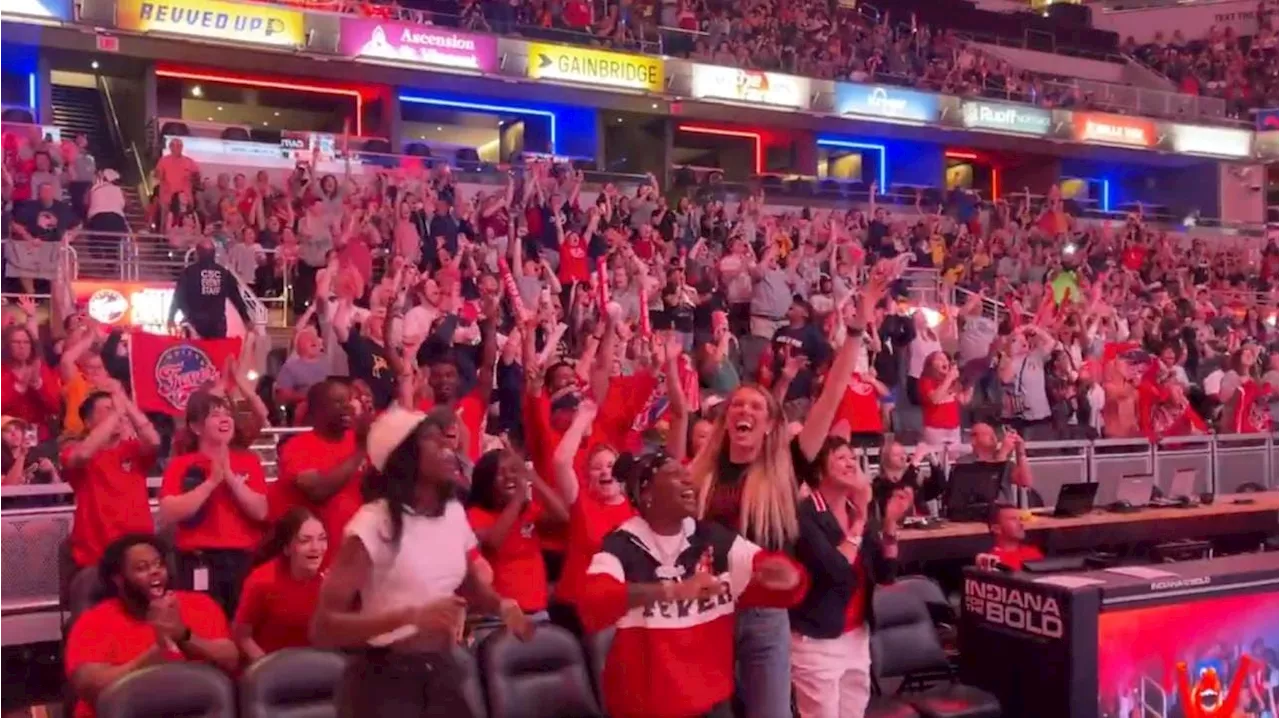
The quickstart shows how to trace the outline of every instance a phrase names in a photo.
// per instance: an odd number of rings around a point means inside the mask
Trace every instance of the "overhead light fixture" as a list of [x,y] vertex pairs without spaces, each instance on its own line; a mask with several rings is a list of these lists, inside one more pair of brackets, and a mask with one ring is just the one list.
[[439,132],[443,130],[443,127],[441,126],[436,126],[436,131]]
[[877,178],[879,189],[883,193],[888,191],[888,173],[887,150],[885,145],[880,144],[829,138],[819,138],[816,143],[821,146],[856,149],[871,150],[877,152],[879,157]]
[[273,116],[278,117],[280,116],[280,112],[279,111],[275,111],[273,114]]
[[402,95],[398,99],[402,102],[460,109],[489,113],[502,113],[546,117],[549,121],[550,149],[552,154],[558,154],[557,117],[554,112],[526,107],[510,105],[500,105],[449,100],[411,95]]
[[280,89],[320,95],[350,97],[355,105],[355,136],[363,136],[363,109],[364,103],[362,93],[355,89],[268,80],[242,76],[228,73],[206,72],[199,73],[167,69],[156,69],[156,76],[190,80],[268,89]]
[[213,117],[209,116],[211,117],[207,117],[207,121],[211,122],[213,121]]
[[220,105],[216,107],[217,111],[222,111],[224,110],[223,106]]
[[754,161],[755,175],[763,174],[763,142],[761,134],[756,132],[723,129],[698,125],[686,125],[678,125],[678,130],[690,133],[750,139],[754,141]]
[[99,69],[100,65],[98,61],[97,60],[93,60],[90,64],[91,68],[95,70]]
[[201,85],[194,85],[191,89],[191,95],[194,97],[199,98],[203,96],[203,91]]

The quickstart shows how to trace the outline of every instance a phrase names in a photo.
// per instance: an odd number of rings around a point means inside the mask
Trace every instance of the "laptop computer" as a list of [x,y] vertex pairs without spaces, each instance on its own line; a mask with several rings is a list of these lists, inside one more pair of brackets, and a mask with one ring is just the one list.
[[1152,493],[1155,483],[1155,476],[1150,474],[1130,475],[1122,477],[1117,485],[1116,496],[1116,503],[1122,503],[1134,507],[1146,507],[1151,503]]
[[1093,509],[1098,487],[1098,483],[1088,482],[1062,484],[1052,516],[1059,517],[1072,517],[1084,515]]
[[1195,469],[1189,468],[1185,469],[1177,469],[1171,482],[1167,495],[1170,499],[1193,498],[1199,496],[1194,490],[1197,473]]

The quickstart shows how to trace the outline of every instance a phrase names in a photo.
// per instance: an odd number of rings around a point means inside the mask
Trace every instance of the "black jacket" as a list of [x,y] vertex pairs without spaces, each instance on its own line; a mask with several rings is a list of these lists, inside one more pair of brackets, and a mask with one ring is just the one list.
[[[795,552],[796,557],[805,567],[811,578],[811,587],[802,602],[790,610],[791,629],[800,635],[823,639],[837,638],[843,633],[847,606],[854,597],[857,589],[853,567],[837,548],[845,537],[837,520],[816,492],[814,496],[804,499],[798,509],[800,535]],[[865,625],[874,626],[873,596],[876,585],[891,582],[897,574],[897,559],[885,558],[880,538],[880,522],[873,516],[868,518],[859,552],[865,583],[863,594]]]

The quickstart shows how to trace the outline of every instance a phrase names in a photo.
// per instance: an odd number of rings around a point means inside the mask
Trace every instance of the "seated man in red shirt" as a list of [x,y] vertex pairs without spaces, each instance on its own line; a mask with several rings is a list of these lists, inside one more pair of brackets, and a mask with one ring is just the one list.
[[989,523],[990,530],[994,538],[994,546],[987,555],[993,556],[996,562],[1015,571],[1022,570],[1024,562],[1044,559],[1044,555],[1039,548],[1026,542],[1026,534],[1021,510],[1016,507],[1004,504],[998,504],[993,508]]
[[91,392],[80,405],[77,412],[86,429],[84,436],[65,443],[61,456],[65,477],[75,493],[75,512],[70,540],[71,556],[78,569],[97,564],[109,542],[128,533],[152,533],[154,525],[148,501],[146,477],[154,462],[160,437],[146,416],[127,398],[118,382],[113,382],[113,392]]
[[66,647],[65,669],[78,698],[74,716],[88,718],[94,715],[93,704],[103,690],[133,671],[170,661],[203,661],[228,672],[236,670],[239,656],[221,608],[209,597],[201,593],[171,591],[164,547],[153,534],[131,534],[118,538],[106,548],[98,568],[107,598],[81,615],[72,628]]

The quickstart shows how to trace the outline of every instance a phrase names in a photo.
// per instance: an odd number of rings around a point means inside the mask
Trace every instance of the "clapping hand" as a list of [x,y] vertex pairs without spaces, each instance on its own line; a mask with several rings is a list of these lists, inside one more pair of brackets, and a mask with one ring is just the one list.
[[753,581],[766,589],[777,591],[787,591],[795,588],[801,583],[801,574],[795,565],[789,560],[780,556],[771,556],[762,559],[757,563],[753,576]]

